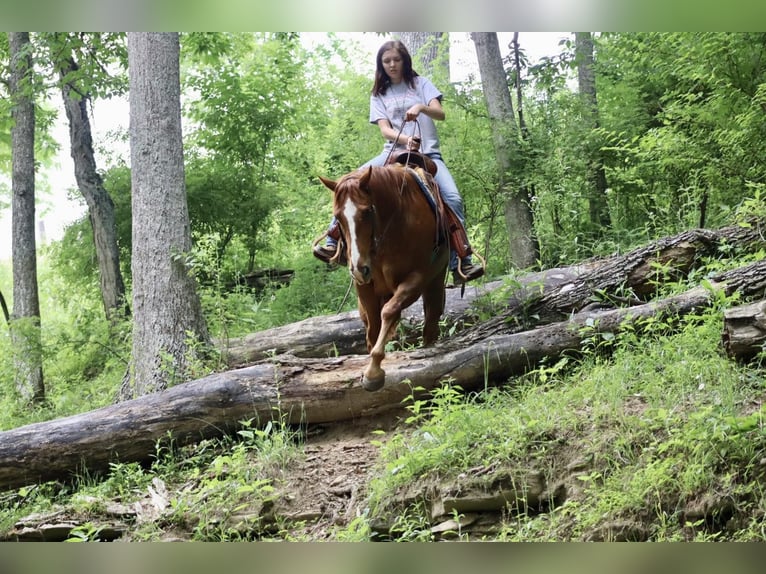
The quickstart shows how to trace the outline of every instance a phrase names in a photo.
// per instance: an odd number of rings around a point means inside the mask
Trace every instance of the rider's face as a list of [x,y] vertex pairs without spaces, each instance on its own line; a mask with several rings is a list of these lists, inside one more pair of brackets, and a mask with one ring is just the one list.
[[401,82],[403,71],[403,59],[397,50],[391,49],[393,50],[388,50],[383,53],[381,60],[384,70],[394,84]]

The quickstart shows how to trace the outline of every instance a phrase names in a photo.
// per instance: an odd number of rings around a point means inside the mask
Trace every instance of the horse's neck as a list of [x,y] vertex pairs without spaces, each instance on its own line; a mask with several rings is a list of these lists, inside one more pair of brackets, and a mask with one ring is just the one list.
[[395,185],[381,186],[373,190],[373,202],[377,217],[382,220],[395,220],[404,217],[404,200],[407,190],[402,188],[406,185],[406,181],[403,179]]

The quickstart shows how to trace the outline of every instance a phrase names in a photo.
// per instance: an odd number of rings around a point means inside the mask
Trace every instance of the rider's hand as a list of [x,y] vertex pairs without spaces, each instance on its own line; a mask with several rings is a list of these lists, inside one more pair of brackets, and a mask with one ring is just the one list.
[[427,107],[422,104],[418,103],[410,107],[405,113],[405,122],[415,121],[420,113]]
[[409,151],[418,151],[420,146],[420,142],[421,142],[420,138],[416,136],[410,136],[407,141],[407,146],[406,146]]

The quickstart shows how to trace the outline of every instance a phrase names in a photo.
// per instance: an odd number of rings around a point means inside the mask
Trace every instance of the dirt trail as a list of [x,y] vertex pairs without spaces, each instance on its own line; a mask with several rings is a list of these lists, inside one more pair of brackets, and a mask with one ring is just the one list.
[[[298,533],[316,540],[325,539],[333,528],[343,527],[350,523],[363,509],[366,489],[378,457],[378,446],[372,442],[385,441],[386,435],[395,430],[408,413],[403,410],[397,410],[376,417],[309,427],[304,447],[305,458],[285,471],[284,477],[286,494],[278,506],[288,509],[281,515],[296,523],[307,522],[303,528],[296,524]],[[381,430],[387,434],[374,433]]]

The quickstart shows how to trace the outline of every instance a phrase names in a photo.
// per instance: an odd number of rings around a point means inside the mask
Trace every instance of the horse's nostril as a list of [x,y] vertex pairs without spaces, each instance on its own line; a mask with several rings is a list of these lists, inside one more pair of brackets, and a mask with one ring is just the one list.
[[368,266],[363,266],[361,269],[362,273],[364,277],[369,277],[371,273],[370,267]]

